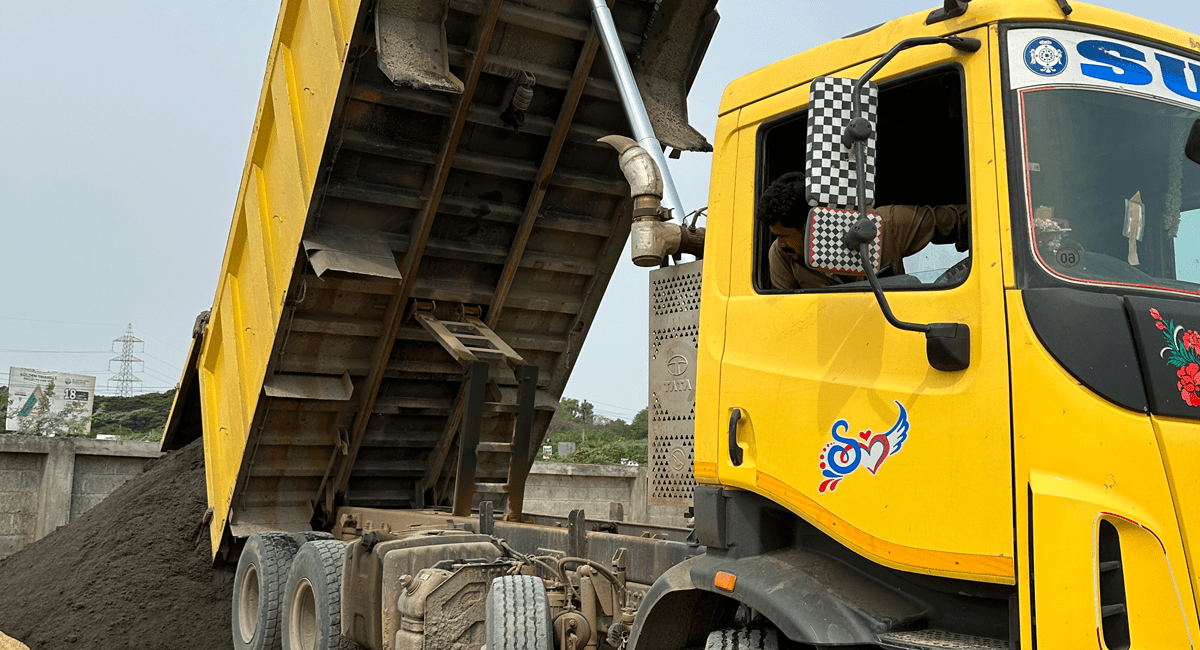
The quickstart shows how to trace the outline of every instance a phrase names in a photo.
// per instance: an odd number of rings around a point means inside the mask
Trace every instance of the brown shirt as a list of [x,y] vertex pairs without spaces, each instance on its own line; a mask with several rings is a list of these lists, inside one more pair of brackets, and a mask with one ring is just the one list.
[[[882,219],[883,239],[880,265],[892,265],[895,275],[904,274],[903,258],[919,252],[931,243],[940,244],[954,243],[960,252],[967,250],[968,240],[968,210],[966,205],[942,206],[897,206],[882,206],[874,210]],[[768,254],[771,281],[775,289],[810,289],[861,280],[861,276],[833,275],[811,270],[804,263],[791,260],[781,249],[778,241],[773,241]]]

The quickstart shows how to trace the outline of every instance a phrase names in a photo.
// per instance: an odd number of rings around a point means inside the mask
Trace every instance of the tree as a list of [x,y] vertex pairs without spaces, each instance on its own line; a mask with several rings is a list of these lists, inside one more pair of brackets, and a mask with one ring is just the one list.
[[635,437],[643,439],[648,438],[648,409],[643,409],[636,414],[632,423],[628,428],[631,434]]
[[[563,398],[547,430],[546,444],[551,445],[553,452],[551,461],[591,464],[618,464],[624,459],[643,465],[647,463],[648,452],[646,440],[647,434],[648,413],[645,408],[635,416],[633,423],[626,423],[622,418],[610,419],[595,413],[593,405],[586,400]],[[558,442],[576,442],[576,451],[568,457],[557,457]]]

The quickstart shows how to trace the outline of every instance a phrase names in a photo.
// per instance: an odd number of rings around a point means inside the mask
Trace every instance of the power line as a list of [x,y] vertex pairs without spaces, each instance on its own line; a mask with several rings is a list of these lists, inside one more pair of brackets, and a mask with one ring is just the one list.
[[[76,321],[69,321],[42,319],[35,319],[5,316],[0,316],[0,319],[7,320],[27,322],[78,325],[110,327],[119,327],[119,323],[94,322]],[[156,340],[165,345],[181,352],[186,353],[187,351],[173,344],[158,337],[154,334],[138,326],[137,332]]]
[[33,350],[11,349],[0,349],[0,352],[7,353],[49,354],[107,354],[113,350],[98,350],[76,351],[50,350]]
[[64,324],[83,325],[100,326],[119,326],[119,323],[105,323],[89,322],[67,321],[21,318],[17,317],[0,316],[0,319],[30,322]]
[[141,353],[146,356],[150,358],[165,364],[170,368],[180,371],[183,369],[171,363],[149,354],[143,349]]
[[168,346],[178,351],[186,354],[187,350],[182,349],[163,340],[151,333],[141,328],[136,328],[138,332],[150,337]]

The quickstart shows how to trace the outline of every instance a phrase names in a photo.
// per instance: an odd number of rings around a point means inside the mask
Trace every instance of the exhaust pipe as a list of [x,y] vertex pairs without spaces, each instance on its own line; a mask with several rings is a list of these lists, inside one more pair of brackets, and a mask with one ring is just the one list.
[[632,139],[624,136],[610,135],[598,140],[617,149],[621,169],[630,186],[633,199],[633,222],[631,228],[631,256],[636,266],[655,267],[660,265],[666,256],[686,253],[701,258],[703,254],[704,228],[689,228],[683,224],[667,223],[670,218],[669,213],[662,206],[664,187],[663,176],[658,165],[649,152]]
[[628,119],[637,142],[651,157],[661,170],[662,188],[661,195],[665,200],[666,208],[673,212],[666,218],[676,217],[682,222],[687,215],[673,183],[662,150],[662,146],[655,136],[649,117],[627,59],[606,0],[591,0],[593,18],[612,71]]

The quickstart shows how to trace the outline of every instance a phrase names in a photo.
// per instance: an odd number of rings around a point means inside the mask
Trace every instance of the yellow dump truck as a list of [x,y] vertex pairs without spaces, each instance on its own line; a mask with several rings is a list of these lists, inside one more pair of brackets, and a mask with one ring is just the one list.
[[[705,230],[687,224],[662,160],[663,149],[706,150],[682,111],[688,87],[716,23],[715,2],[398,0],[316,6],[288,0],[283,5],[216,299],[198,326],[163,446],[204,436],[214,560],[238,562],[232,609],[235,647],[542,650],[774,650],[781,647],[984,648],[1187,648],[1200,636],[1200,37],[1112,11],[1066,0],[958,0],[830,42],[732,82],[722,97]],[[694,504],[694,527],[676,530],[587,518],[581,510],[562,521],[523,512],[523,482],[617,257],[628,237],[636,264],[650,267],[651,499]]]

